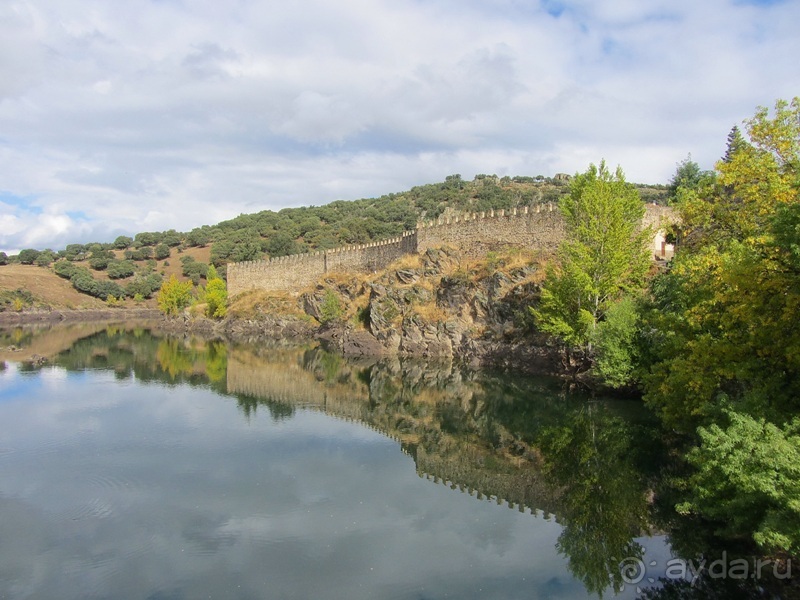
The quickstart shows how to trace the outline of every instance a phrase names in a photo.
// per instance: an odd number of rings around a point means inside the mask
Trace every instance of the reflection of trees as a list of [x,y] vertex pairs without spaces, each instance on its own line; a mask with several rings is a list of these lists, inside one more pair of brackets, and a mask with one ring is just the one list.
[[316,348],[230,348],[223,343],[162,337],[146,330],[108,329],[78,342],[54,361],[67,369],[104,368],[145,381],[204,385],[236,398],[239,409],[250,420],[263,407],[275,421],[292,417],[299,406],[322,411],[338,417],[358,421],[395,439],[414,459],[418,473],[475,495],[555,515],[564,528],[557,545],[572,571],[592,593],[602,594],[609,586],[621,584],[618,562],[627,557],[640,557],[643,551],[634,540],[647,526],[647,466],[652,460],[645,450],[656,446],[644,434],[651,430],[616,415],[609,405],[564,393],[559,384],[545,379],[532,380],[410,360],[352,361]]
[[694,577],[687,579],[673,579],[663,578],[659,581],[660,587],[648,588],[638,597],[643,600],[764,600],[791,596],[779,596],[770,591],[763,586],[764,582],[749,578],[743,579],[735,579],[728,577],[711,578],[706,570]]
[[228,352],[226,343],[218,341],[207,342],[195,339],[182,339],[163,337],[148,329],[138,326],[112,325],[99,332],[76,341],[69,349],[58,354],[52,363],[70,371],[93,369],[113,370],[117,377],[123,379],[133,375],[142,382],[179,383],[188,383],[192,385],[210,386],[223,392],[226,381]]
[[640,559],[644,549],[634,540],[647,526],[646,484],[633,459],[634,441],[629,428],[621,419],[611,416],[599,406],[590,404],[587,408],[568,415],[562,425],[545,429],[540,439],[545,472],[552,481],[561,487],[559,522],[564,528],[558,540],[558,550],[568,558],[570,569],[592,593],[602,594],[610,584],[616,589],[623,584],[619,563],[629,557]]
[[213,383],[224,382],[227,371],[227,345],[220,341],[205,341],[197,339],[181,340],[174,338],[166,338],[160,341],[156,350],[156,359],[164,372],[174,380],[180,377],[193,378],[199,377],[204,378]]
[[14,327],[16,328],[0,330],[0,348],[4,348],[10,346],[23,346],[30,343],[34,336],[34,330],[21,327]]
[[244,395],[237,395],[237,403],[248,421],[257,413],[258,407],[266,407],[272,419],[277,422],[289,419],[295,415],[295,409],[292,405],[267,399]]

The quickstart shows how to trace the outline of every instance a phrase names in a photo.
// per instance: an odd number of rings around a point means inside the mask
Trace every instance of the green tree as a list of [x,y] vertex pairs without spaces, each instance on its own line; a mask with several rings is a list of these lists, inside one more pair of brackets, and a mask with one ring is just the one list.
[[270,256],[283,256],[293,254],[297,252],[297,247],[294,239],[292,239],[287,233],[280,232],[272,237],[267,244],[267,250]]
[[111,260],[106,256],[94,256],[89,260],[89,264],[92,269],[100,271],[106,269],[108,265]]
[[83,260],[85,254],[87,250],[83,244],[68,244],[63,252],[59,252],[68,260],[73,261]]
[[154,293],[159,290],[163,282],[162,276],[157,273],[151,273],[147,275],[136,274],[132,279],[125,287],[126,294],[130,297],[140,296],[142,299],[147,298],[151,298]]
[[140,246],[153,246],[157,244],[160,240],[160,235],[154,232],[140,232],[135,235],[135,241],[139,243]]
[[42,267],[46,267],[50,265],[56,258],[56,254],[51,250],[44,250],[38,254],[34,262],[38,266]]
[[713,172],[709,172],[701,170],[699,165],[691,159],[691,153],[682,162],[677,165],[676,171],[667,187],[669,202],[674,203],[679,199],[679,190],[695,190],[699,188],[705,180],[713,176]]
[[570,571],[583,582],[589,592],[600,597],[609,586],[616,590],[623,583],[619,562],[627,557],[641,558],[645,550],[636,540],[647,523],[647,484],[636,464],[637,454],[643,452],[635,446],[634,429],[619,418],[611,416],[599,402],[579,411],[573,411],[557,425],[544,428],[538,437],[537,445],[541,452],[543,474],[559,491],[559,522],[562,528],[555,548],[567,558]]
[[160,243],[165,244],[170,247],[180,246],[182,239],[180,232],[179,234],[174,228],[162,233],[164,234],[161,237]]
[[593,368],[593,372],[607,385],[613,388],[622,388],[633,383],[635,372],[639,360],[636,335],[638,330],[639,312],[636,300],[631,297],[623,297],[621,300],[611,305],[606,312],[605,319],[598,324],[596,339],[596,356]]
[[697,446],[687,454],[691,472],[678,480],[682,495],[673,503],[679,511],[712,526],[722,539],[754,542],[763,552],[797,556],[800,551],[800,422],[800,331],[797,325],[800,301],[800,98],[791,102],[777,101],[773,112],[761,108],[745,123],[748,140],[729,139],[729,151],[717,164],[716,184],[679,200],[684,240],[668,271],[652,281],[652,308],[644,313],[645,344],[650,354],[643,354],[645,401],[657,412],[668,427],[683,434]]
[[0,252],[0,266],[3,266],[8,264],[8,257],[6,253],[4,252]]
[[170,254],[170,246],[162,242],[155,247],[154,254],[155,259],[159,260],[163,260],[169,258]]
[[190,305],[192,296],[192,282],[181,282],[173,275],[169,280],[163,283],[159,292],[157,299],[159,308],[164,314],[172,316],[179,314],[185,308]]
[[211,239],[209,232],[203,228],[195,228],[186,235],[186,241],[189,246],[197,246],[202,247],[208,244]]
[[729,425],[722,427],[716,424],[699,430],[701,444],[689,454],[688,459],[697,470],[689,481],[690,499],[678,506],[679,512],[698,514],[717,523],[723,535],[738,537],[743,531],[752,533],[752,538],[764,552],[781,552],[800,556],[800,419],[796,418],[782,427],[731,411],[725,411]]
[[115,248],[123,250],[128,249],[133,243],[134,239],[128,236],[120,235],[114,240],[113,244]]
[[645,209],[635,188],[627,183],[620,167],[612,174],[602,161],[599,167],[591,164],[586,173],[574,176],[569,195],[563,197],[560,204],[566,227],[566,238],[560,249],[560,265],[550,269],[544,283],[539,307],[532,311],[540,329],[554,335],[570,345],[591,347],[598,324],[604,317],[607,309],[627,293],[642,289],[649,264],[647,245],[651,231],[641,228]]
[[744,139],[738,126],[734,125],[728,135],[725,155],[724,155],[722,160],[727,163],[730,163],[733,159],[735,153],[748,145]]
[[79,267],[68,260],[59,260],[53,264],[53,270],[57,275],[66,279],[70,279],[75,272]]
[[181,258],[182,266],[182,274],[186,277],[190,278],[195,285],[199,285],[201,278],[208,278],[209,265],[203,262],[197,261],[192,256],[185,256]]
[[691,432],[720,418],[719,407],[727,402],[736,411],[779,424],[800,407],[800,336],[795,320],[800,308],[800,282],[797,259],[800,242],[800,187],[800,101],[777,102],[773,117],[763,108],[746,124],[750,141],[733,153],[730,160],[717,163],[719,185],[678,203],[683,219],[683,236],[692,242],[681,247],[669,272],[653,281],[653,306],[647,317],[648,345],[653,350],[646,363],[645,400],[658,411],[669,426]]
[[213,318],[223,318],[226,314],[228,297],[226,283],[218,276],[215,268],[212,265],[208,270],[207,276],[208,280],[205,293],[206,307],[206,316]]
[[26,264],[30,265],[33,264],[40,253],[40,251],[33,249],[24,249],[19,252],[19,262],[22,264]]

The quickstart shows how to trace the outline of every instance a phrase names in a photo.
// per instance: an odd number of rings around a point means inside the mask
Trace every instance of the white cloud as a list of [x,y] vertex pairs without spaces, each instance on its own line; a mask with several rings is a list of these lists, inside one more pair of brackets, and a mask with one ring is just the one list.
[[722,152],[727,131],[762,106],[798,93],[800,78],[793,61],[800,48],[793,25],[800,21],[800,5],[788,2],[760,6],[727,0],[595,3],[581,0],[535,4],[506,0],[458,3],[445,0],[430,2],[241,2],[237,4],[157,2],[108,3],[95,0],[12,0],[0,7],[0,196],[28,200],[0,205],[0,249],[51,245],[149,229],[187,229],[244,212],[399,191],[455,173],[552,174],[586,169],[588,160],[620,162],[632,181],[665,182],[688,152],[707,169]]

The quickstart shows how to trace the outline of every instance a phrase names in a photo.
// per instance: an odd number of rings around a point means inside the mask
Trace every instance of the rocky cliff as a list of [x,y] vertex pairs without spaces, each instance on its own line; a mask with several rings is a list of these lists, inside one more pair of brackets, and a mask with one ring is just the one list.
[[230,307],[230,318],[221,324],[187,319],[183,326],[194,330],[207,328],[229,338],[246,339],[262,336],[285,338],[317,338],[328,348],[350,356],[405,356],[454,358],[475,366],[489,366],[539,373],[562,374],[586,370],[585,361],[567,355],[548,337],[534,332],[528,307],[537,302],[544,273],[541,260],[533,252],[514,249],[489,254],[483,259],[467,259],[461,252],[445,247],[405,257],[374,275],[335,273],[325,276],[298,296],[253,290],[239,295]]

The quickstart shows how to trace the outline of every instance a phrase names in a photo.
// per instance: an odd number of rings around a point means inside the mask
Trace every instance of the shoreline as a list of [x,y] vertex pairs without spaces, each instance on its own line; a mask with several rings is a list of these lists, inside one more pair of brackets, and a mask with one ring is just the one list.
[[0,326],[7,326],[37,324],[56,324],[64,322],[77,323],[77,322],[142,320],[147,319],[151,320],[163,318],[163,314],[157,309],[139,309],[110,308],[106,309],[65,309],[13,312],[0,312]]
[[[454,360],[470,368],[555,377],[590,390],[600,391],[588,375],[588,359],[571,356],[560,346],[550,343],[541,335],[533,339],[500,340],[466,336],[457,344],[447,347],[450,351],[439,353],[430,351],[430,347],[388,348],[368,331],[355,329],[345,324],[330,326],[316,326],[310,322],[294,318],[268,315],[260,319],[229,318],[221,321],[186,315],[167,317],[156,309],[88,309],[0,313],[0,327],[116,322],[132,323],[144,321],[165,334],[175,336],[194,336],[211,340],[216,339],[235,344],[254,344],[279,341],[295,344],[317,343],[327,350],[349,358],[376,359],[394,357],[428,360]],[[442,332],[446,332],[446,324],[441,324]]]

